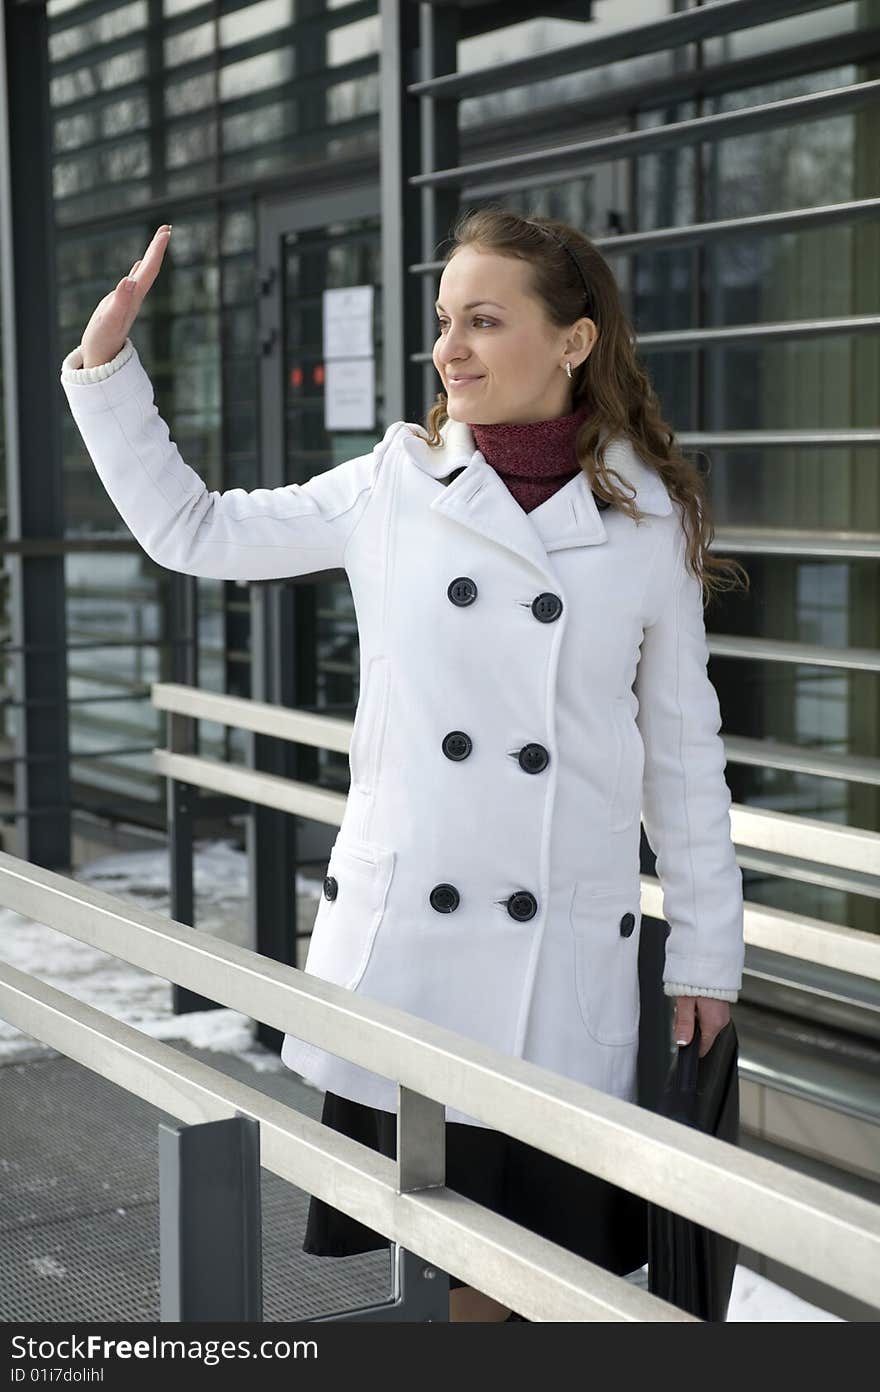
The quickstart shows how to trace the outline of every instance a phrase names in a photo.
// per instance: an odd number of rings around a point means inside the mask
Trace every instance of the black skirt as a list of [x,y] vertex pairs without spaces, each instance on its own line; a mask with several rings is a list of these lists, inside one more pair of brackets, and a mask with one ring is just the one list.
[[[446,1183],[449,1188],[620,1276],[643,1267],[648,1260],[646,1200],[497,1130],[446,1121]],[[311,1195],[302,1251],[321,1256],[346,1256],[391,1246],[389,1239]],[[321,1122],[395,1160],[397,1115],[346,1099],[328,1091],[325,1095]],[[449,1275],[451,1290],[467,1283]]]

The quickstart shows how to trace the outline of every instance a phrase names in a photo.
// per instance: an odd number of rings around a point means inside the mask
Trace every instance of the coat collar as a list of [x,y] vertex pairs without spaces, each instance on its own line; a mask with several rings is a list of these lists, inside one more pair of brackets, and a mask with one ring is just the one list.
[[[466,423],[447,418],[440,430],[444,445],[430,448],[420,427],[407,426],[401,434],[404,453],[421,471],[440,481],[457,470],[462,470],[429,504],[435,511],[520,554],[548,576],[554,575],[547,558],[550,551],[604,543],[608,539],[605,526],[583,470],[527,514],[476,446],[472,430]],[[635,503],[642,512],[660,516],[672,512],[671,499],[659,475],[640,460],[628,438],[616,438],[606,447],[606,461],[635,492]]]

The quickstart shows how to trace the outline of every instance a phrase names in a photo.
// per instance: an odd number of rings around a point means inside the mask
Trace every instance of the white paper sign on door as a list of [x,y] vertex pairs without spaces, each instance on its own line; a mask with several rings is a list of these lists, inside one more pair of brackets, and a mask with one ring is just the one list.
[[323,354],[325,362],[340,358],[370,357],[374,356],[373,333],[373,296],[374,288],[372,284],[328,289],[323,291]]
[[325,364],[324,402],[325,426],[326,431],[353,430],[375,430],[375,369],[374,358],[329,359]]

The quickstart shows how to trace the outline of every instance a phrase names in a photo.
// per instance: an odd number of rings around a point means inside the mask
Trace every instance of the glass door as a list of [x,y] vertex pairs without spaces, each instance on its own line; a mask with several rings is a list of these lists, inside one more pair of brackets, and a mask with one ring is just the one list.
[[[370,450],[383,433],[381,242],[379,186],[331,194],[289,198],[261,206],[259,222],[260,361],[260,484],[269,488],[300,482]],[[253,697],[352,720],[358,699],[359,649],[355,611],[346,575],[340,570],[298,577],[276,585],[252,585]],[[372,346],[373,361],[371,426],[327,429],[327,357],[325,353],[325,291],[372,286],[372,320],[362,342]],[[337,828],[299,818],[290,848],[300,879],[296,964],[302,965],[311,922],[307,908],[312,896],[303,890],[319,887]],[[282,757],[276,753],[273,772],[346,794],[350,770],[346,754],[291,745]]]

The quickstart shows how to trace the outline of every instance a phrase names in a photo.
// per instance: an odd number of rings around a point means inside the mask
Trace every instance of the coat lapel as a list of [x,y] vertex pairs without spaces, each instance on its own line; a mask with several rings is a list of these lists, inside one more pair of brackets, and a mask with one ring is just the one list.
[[[405,453],[421,470],[439,481],[456,474],[431,502],[431,509],[519,554],[548,576],[553,574],[547,560],[549,552],[571,547],[601,544],[608,539],[601,513],[582,471],[531,512],[526,513],[476,446],[470,426],[448,418],[440,429],[444,445],[431,448],[422,435],[414,434],[410,426],[400,435]],[[606,461],[635,492],[636,505],[644,512],[664,516],[673,510],[665,485],[655,471],[641,462],[628,439],[615,439],[606,448]]]

